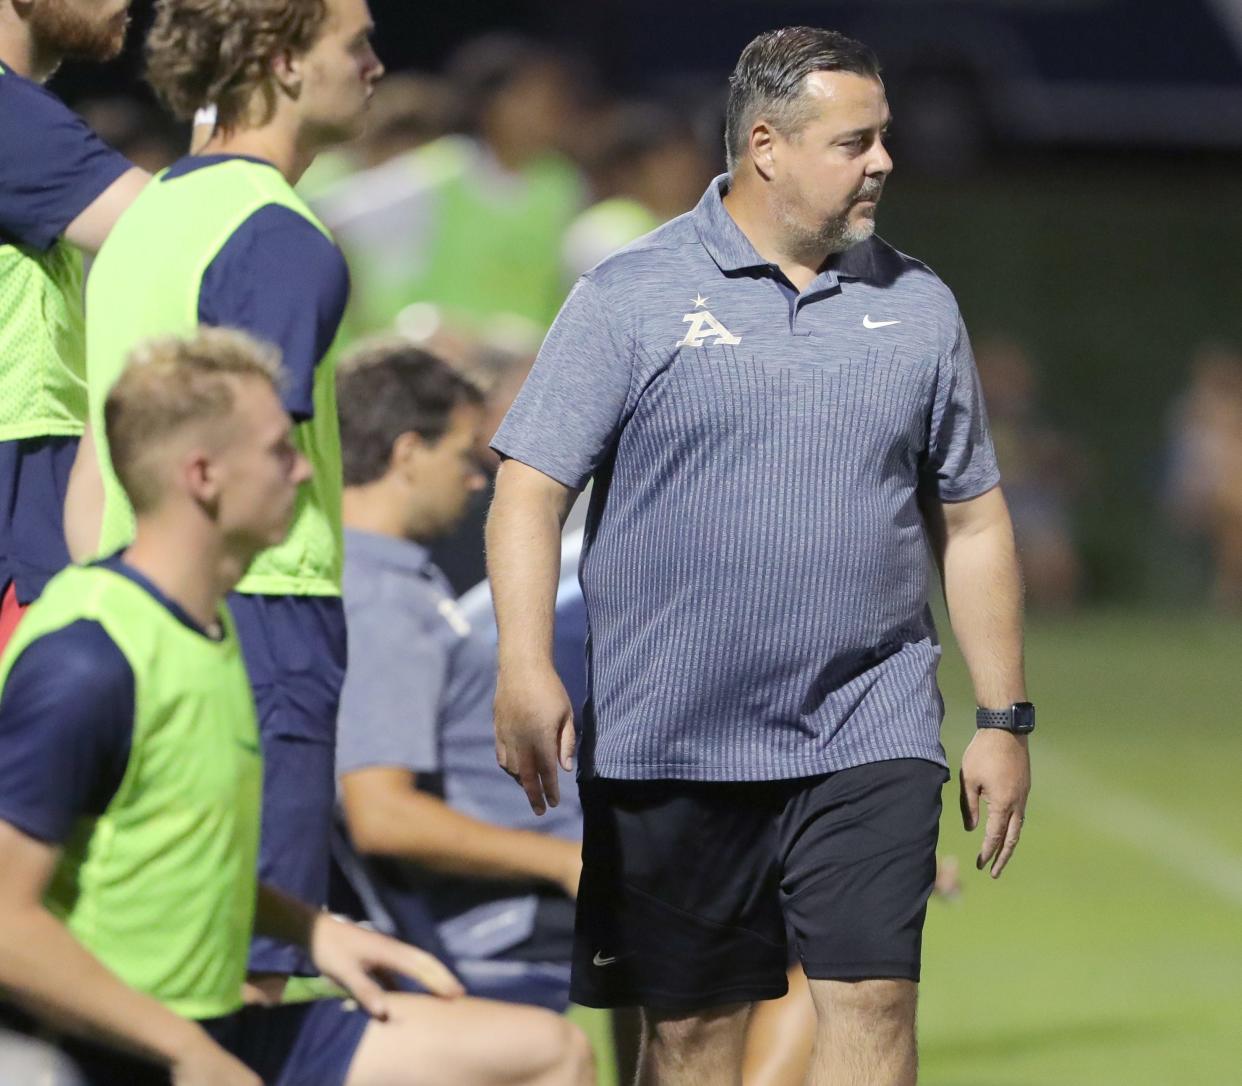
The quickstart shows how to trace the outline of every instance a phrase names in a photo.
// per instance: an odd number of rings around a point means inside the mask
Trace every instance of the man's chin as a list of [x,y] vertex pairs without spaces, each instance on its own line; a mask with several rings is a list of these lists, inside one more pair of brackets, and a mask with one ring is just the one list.
[[94,63],[105,63],[116,59],[124,50],[128,21],[123,29],[107,37],[101,35],[90,40],[80,39],[67,47],[63,54],[66,59]]
[[876,227],[875,218],[871,215],[866,215],[850,222],[844,234],[844,240],[849,247],[859,244],[868,240],[874,235]]

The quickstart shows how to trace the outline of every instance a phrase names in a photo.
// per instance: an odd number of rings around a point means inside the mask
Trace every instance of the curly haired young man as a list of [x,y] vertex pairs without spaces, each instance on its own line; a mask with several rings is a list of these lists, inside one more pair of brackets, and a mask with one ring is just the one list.
[[[382,66],[371,46],[372,20],[364,0],[159,0],[147,46],[148,78],[165,103],[184,120],[205,104],[216,106],[216,127],[205,144],[158,176],[126,215],[99,256],[88,283],[87,348],[92,440],[83,443],[72,500],[102,509],[100,537],[78,540],[81,552],[113,553],[132,537],[132,513],[111,467],[102,421],[102,406],[132,344],[156,335],[185,334],[199,324],[239,328],[280,348],[284,373],[282,404],[294,421],[293,441],[314,471],[301,488],[288,538],[256,556],[229,599],[256,702],[264,763],[259,879],[313,906],[326,902],[336,716],[345,663],[345,621],[340,595],[342,561],[340,448],[334,385],[334,344],[349,292],[348,270],[339,248],[292,187],[320,150],[356,135]],[[434,1066],[439,1081],[580,1083],[590,1076],[584,1038],[555,1017],[462,1001],[447,1008],[422,996],[394,1002],[393,1023],[367,1029],[349,1069],[349,1083],[406,1081]],[[250,957],[250,999],[279,1002],[288,976],[316,972],[298,948],[259,938]],[[340,1031],[323,1030],[320,1042],[359,1045],[358,1031],[342,1021]],[[503,1042],[530,1032],[543,1039],[530,1046]],[[326,1073],[314,1082],[339,1082]]]

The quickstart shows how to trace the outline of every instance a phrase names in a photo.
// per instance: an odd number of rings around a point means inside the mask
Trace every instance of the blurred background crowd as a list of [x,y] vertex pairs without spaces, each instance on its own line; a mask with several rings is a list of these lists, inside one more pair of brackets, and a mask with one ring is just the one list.
[[[931,263],[956,291],[972,332],[1023,554],[1032,609],[1065,610],[1085,602],[1135,599],[1242,610],[1242,323],[1228,278],[1211,269],[1242,242],[1242,218],[1230,191],[1242,145],[1242,5],[1226,0],[1164,5],[1118,0],[1050,4],[983,0],[784,3],[489,4],[472,0],[437,13],[376,0],[377,46],[391,73],[378,88],[366,137],[315,164],[301,188],[349,255],[354,284],[349,336],[394,331],[436,350],[483,381],[499,420],[574,278],[608,253],[692,206],[721,164],[723,81],[738,47],[760,28],[802,20],[836,26],[871,43],[882,57],[894,110],[896,171],[881,212],[880,232],[890,243]],[[141,165],[156,168],[183,154],[187,137],[150,102],[134,48],[110,74],[64,72],[58,87],[103,135]],[[480,580],[484,493],[465,527],[437,555],[459,591]]]

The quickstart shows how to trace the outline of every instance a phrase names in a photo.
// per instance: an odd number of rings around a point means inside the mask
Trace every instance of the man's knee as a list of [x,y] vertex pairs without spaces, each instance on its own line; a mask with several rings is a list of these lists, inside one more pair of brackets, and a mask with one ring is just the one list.
[[750,1006],[735,1004],[693,1013],[672,1013],[643,1008],[643,1027],[644,1045],[674,1054],[690,1054],[708,1048],[717,1048],[722,1043],[741,1043]]
[[549,1014],[546,1018],[541,1020],[535,1033],[526,1037],[523,1047],[533,1063],[538,1069],[529,1081],[538,1086],[593,1086],[596,1080],[595,1075],[594,1053],[589,1040],[581,1028],[566,1019]]
[[849,1020],[875,1025],[886,1024],[894,1028],[913,1027],[917,1003],[917,984],[911,981],[894,979],[874,979],[857,981],[839,981],[813,980],[811,986],[817,1011],[821,1021],[831,1029],[834,1022]]

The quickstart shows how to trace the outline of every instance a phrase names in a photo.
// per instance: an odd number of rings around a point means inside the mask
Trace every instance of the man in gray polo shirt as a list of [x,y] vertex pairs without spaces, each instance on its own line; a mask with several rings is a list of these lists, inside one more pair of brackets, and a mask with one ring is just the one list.
[[925,905],[933,884],[941,785],[948,777],[935,675],[940,652],[928,607],[928,546],[941,569],[949,611],[984,713],[962,763],[963,821],[973,829],[983,798],[989,813],[978,864],[999,875],[1017,843],[1029,784],[1019,569],[967,335],[952,294],[928,268],[873,237],[875,208],[892,164],[882,142],[890,117],[874,54],[831,31],[796,27],[763,35],[746,47],[731,80],[727,142],[730,173],[713,181],[697,208],[609,258],[578,281],[493,446],[504,458],[489,527],[489,558],[500,631],[497,754],[538,811],[557,802],[556,761],[574,757],[570,710],[549,658],[559,523],[577,489],[595,479],[580,574],[589,617],[589,701],[581,741],[584,847],[572,995],[588,1005],[641,1005],[644,1015],[643,1084],[737,1083],[748,1005],[784,992],[786,922],[811,984],[820,1024],[811,1082],[904,1086],[916,1080],[914,1017]]
[[485,626],[474,625],[457,604],[447,580],[430,558],[427,546],[454,529],[485,478],[481,466],[483,412],[478,391],[436,357],[399,342],[381,342],[353,353],[338,379],[344,477],[345,565],[343,595],[351,649],[339,713],[336,764],[342,811],[355,851],[337,849],[338,857],[372,917],[411,942],[441,942],[471,994],[563,1010],[568,1000],[568,964],[580,860],[581,819],[567,806],[541,825],[495,763],[492,715],[497,649]]

